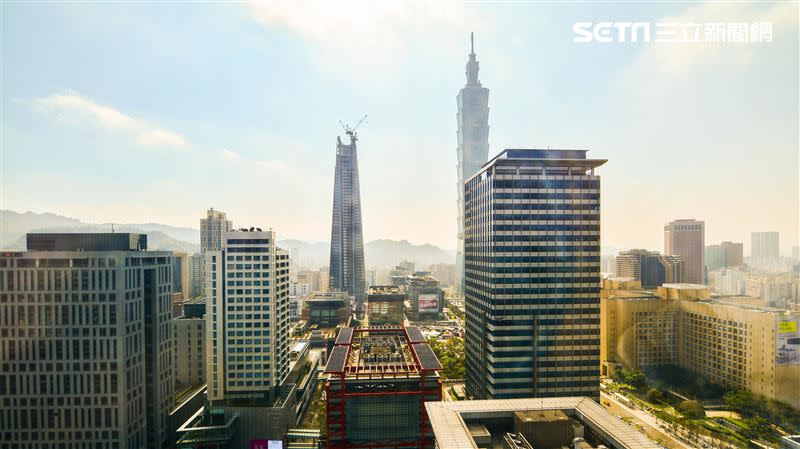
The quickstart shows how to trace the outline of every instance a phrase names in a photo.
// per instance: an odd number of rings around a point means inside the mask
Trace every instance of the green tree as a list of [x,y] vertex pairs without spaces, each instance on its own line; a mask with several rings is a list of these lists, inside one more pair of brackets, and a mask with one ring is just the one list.
[[699,401],[693,400],[684,400],[679,404],[678,409],[679,412],[684,415],[684,417],[691,419],[697,419],[705,417],[705,411],[703,405]]
[[647,395],[650,400],[657,403],[663,402],[664,398],[663,394],[662,393],[659,389],[652,387],[647,390]]
[[430,345],[443,367],[441,374],[443,379],[463,379],[465,375],[465,355],[464,338],[455,337],[447,340],[439,340],[431,338],[428,341]]

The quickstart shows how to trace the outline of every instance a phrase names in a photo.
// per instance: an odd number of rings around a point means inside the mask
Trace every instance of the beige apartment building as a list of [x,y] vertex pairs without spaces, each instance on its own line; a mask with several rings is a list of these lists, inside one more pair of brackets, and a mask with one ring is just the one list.
[[601,374],[612,375],[615,368],[638,369],[666,365],[678,365],[696,372],[721,385],[731,388],[741,388],[800,407],[800,335],[798,331],[799,313],[749,305],[745,298],[733,296],[711,297],[708,290],[692,284],[667,284],[655,291],[641,289],[636,281],[627,283],[618,279],[604,281],[601,297]]

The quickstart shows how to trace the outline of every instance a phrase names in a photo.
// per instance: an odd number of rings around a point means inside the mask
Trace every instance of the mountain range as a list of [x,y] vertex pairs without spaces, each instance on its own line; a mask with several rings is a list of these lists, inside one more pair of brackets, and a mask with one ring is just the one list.
[[[111,232],[112,223],[91,224],[76,218],[67,217],[47,212],[43,213],[28,212],[22,213],[9,210],[0,210],[0,250],[26,250],[25,234],[31,232]],[[378,239],[365,244],[365,261],[367,267],[391,267],[405,260],[411,261],[422,268],[434,263],[455,263],[455,253],[430,244],[415,245],[405,240]],[[114,223],[112,228],[117,232],[147,233],[148,237],[148,247],[152,250],[166,250],[186,252],[192,254],[200,251],[200,234],[198,229],[153,223],[130,224]],[[298,265],[311,268],[329,265],[329,242],[312,242],[290,239],[278,241],[278,245],[290,251],[293,259]]]

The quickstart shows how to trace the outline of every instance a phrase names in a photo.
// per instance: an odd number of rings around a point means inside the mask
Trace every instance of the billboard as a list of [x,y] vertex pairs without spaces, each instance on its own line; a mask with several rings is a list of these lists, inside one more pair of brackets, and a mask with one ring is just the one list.
[[420,294],[418,298],[418,310],[420,313],[433,312],[438,312],[438,304],[439,294]]
[[800,331],[800,317],[795,316],[793,317],[778,317],[776,324],[776,365],[800,365]]

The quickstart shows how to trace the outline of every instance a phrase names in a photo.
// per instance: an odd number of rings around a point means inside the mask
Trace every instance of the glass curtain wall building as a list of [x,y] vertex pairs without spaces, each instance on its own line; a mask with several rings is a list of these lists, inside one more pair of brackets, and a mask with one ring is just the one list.
[[354,309],[359,312],[364,310],[365,288],[365,269],[358,164],[356,143],[357,137],[354,131],[348,131],[351,143],[345,146],[337,136],[337,150],[335,172],[331,238],[329,287],[331,291],[344,291],[354,298]]
[[477,399],[529,397],[587,396],[599,400],[600,180],[593,171],[606,160],[587,159],[585,150],[504,150],[465,183],[465,226],[466,386],[468,396]]

